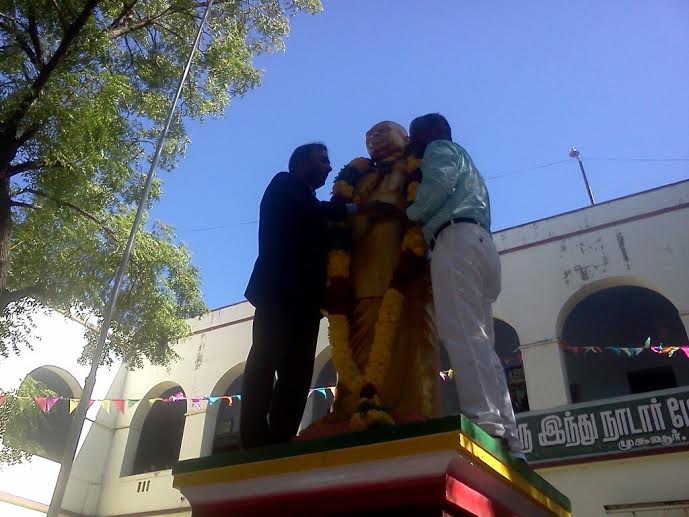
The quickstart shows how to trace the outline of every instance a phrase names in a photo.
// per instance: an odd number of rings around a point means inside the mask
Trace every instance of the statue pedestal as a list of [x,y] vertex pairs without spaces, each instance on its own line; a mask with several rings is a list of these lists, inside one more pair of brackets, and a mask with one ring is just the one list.
[[174,484],[190,502],[194,517],[281,515],[333,516],[338,515],[393,515],[551,516],[570,517],[570,501],[529,468],[517,462],[503,450],[501,444],[463,417],[455,416],[328,438],[298,442],[183,461],[173,469]]

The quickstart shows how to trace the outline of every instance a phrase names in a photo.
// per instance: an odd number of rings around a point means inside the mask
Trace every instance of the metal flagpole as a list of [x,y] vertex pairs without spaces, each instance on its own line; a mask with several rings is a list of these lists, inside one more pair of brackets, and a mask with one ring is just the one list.
[[47,517],[58,517],[73,464],[78,444],[96,379],[96,373],[104,352],[105,343],[113,316],[122,282],[124,278],[133,247],[135,238],[140,226],[149,197],[155,173],[161,154],[164,142],[168,134],[181,93],[191,67],[193,57],[198,47],[202,34],[203,28],[207,20],[214,0],[209,0],[199,27],[185,67],[181,77],[162,132],[159,137],[153,159],[150,166],[142,196],[138,206],[134,221],[115,278],[110,298],[105,308],[99,339],[91,355],[91,367],[84,386],[66,444],[59,474],[52,497]]

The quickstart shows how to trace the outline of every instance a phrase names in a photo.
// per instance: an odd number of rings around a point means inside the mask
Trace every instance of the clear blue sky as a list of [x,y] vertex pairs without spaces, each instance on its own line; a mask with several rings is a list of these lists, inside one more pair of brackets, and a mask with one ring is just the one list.
[[[365,154],[364,132],[380,120],[395,120],[406,127],[414,116],[437,110],[449,118],[455,139],[467,149],[487,180],[492,199],[493,231],[584,206],[589,203],[575,161],[566,159],[570,145],[579,147],[597,200],[606,200],[689,177],[689,162],[642,162],[596,160],[592,158],[689,158],[689,4],[684,0],[591,0],[561,3],[548,0],[486,2],[441,0],[325,0],[322,15],[294,18],[286,53],[258,58],[257,65],[264,69],[263,85],[230,105],[225,119],[190,124],[191,145],[178,170],[165,177],[164,197],[154,210],[154,217],[177,226],[179,239],[191,247],[195,263],[202,271],[204,297],[211,308],[240,301],[257,253],[258,206],[265,187],[275,173],[285,169],[293,147],[315,139],[327,143],[335,172],[353,157]],[[528,168],[560,160],[566,162],[534,171]],[[327,184],[318,194],[326,199],[330,188]]]

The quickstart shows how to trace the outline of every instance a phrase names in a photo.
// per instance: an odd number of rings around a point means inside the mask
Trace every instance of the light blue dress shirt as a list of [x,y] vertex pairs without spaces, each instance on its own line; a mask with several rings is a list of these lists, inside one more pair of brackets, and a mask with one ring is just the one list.
[[491,223],[489,195],[483,179],[466,151],[456,143],[445,140],[435,140],[427,146],[421,163],[422,181],[417,190],[415,202],[407,208],[407,215],[411,220],[421,222],[425,239],[430,243],[436,231],[444,224],[452,219],[462,217],[474,219],[489,232]]

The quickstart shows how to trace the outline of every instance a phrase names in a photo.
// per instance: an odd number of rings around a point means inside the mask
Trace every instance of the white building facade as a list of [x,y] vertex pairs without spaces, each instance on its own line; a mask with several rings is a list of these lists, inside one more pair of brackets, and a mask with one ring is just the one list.
[[[689,347],[689,299],[689,180],[494,233],[503,267],[503,291],[495,306],[497,348],[507,370],[518,415],[522,440],[538,472],[571,498],[575,516],[634,515],[645,517],[689,515]],[[92,406],[64,504],[65,516],[190,515],[189,503],[172,486],[171,466],[175,461],[231,450],[237,446],[242,371],[250,347],[253,307],[245,302],[214,310],[192,323],[193,335],[175,348],[182,358],[168,368],[148,367],[133,371],[120,367],[100,370],[95,398],[118,401],[103,409],[98,401]],[[32,349],[0,362],[0,389],[17,389],[28,376],[54,384],[50,387],[64,398],[78,398],[87,371],[76,363],[84,344],[80,325],[53,314],[41,322],[42,339]],[[50,499],[59,464],[38,456],[22,465],[0,468],[0,516],[42,515]],[[312,387],[327,389],[312,392],[303,420],[303,425],[327,413],[335,380],[325,322],[321,325]],[[449,380],[442,385],[448,414],[457,410],[453,386]],[[68,402],[62,400],[50,411],[68,411]]]

